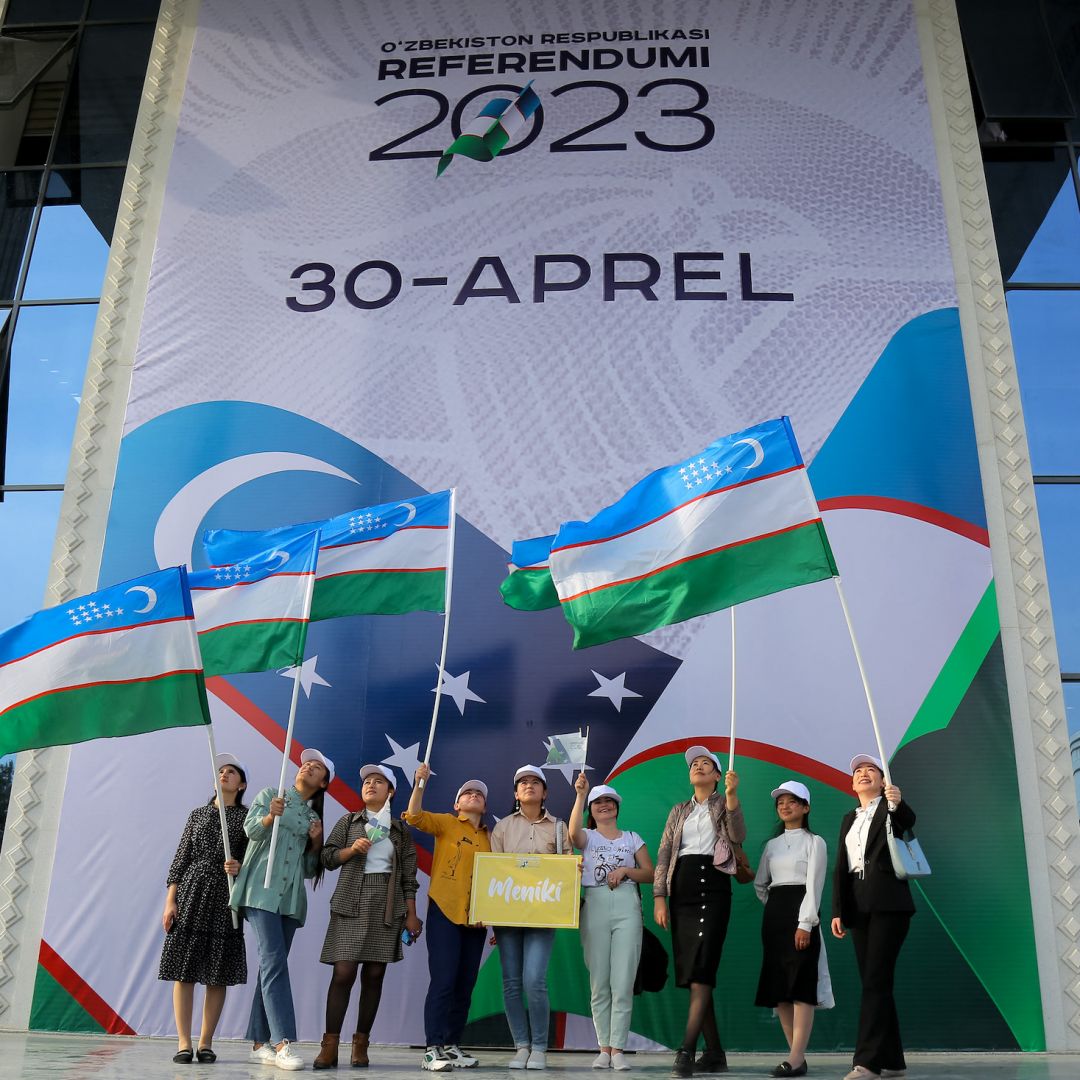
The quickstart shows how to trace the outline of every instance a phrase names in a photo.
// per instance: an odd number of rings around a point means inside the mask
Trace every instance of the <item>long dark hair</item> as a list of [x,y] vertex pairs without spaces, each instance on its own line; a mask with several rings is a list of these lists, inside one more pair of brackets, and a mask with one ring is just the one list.
[[[324,817],[324,804],[326,788],[322,787],[308,801],[308,805],[316,814],[322,825]],[[317,863],[316,870],[312,880],[312,889],[317,888],[323,879],[325,868],[320,857]],[[311,848],[313,841],[309,836],[305,848],[305,853]],[[327,770],[327,787],[329,782],[329,774]]]
[[[247,777],[245,772],[240,766],[229,763],[231,767],[237,771],[245,787],[237,792],[235,803],[234,805],[242,809],[246,809],[243,799],[244,790],[246,790],[247,784]],[[217,797],[217,793],[216,789],[211,794],[207,804],[212,805]]]
[[[596,822],[591,809],[591,803],[587,809],[586,824],[586,828],[594,830],[596,829]],[[616,806],[616,822],[617,822],[620,805],[617,800],[613,800]]]

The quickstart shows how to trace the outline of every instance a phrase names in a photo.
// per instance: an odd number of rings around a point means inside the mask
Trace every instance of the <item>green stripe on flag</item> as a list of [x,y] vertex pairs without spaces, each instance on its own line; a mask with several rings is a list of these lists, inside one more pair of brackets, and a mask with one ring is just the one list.
[[311,612],[312,621],[362,614],[400,614],[418,610],[440,612],[444,611],[446,575],[445,569],[407,571],[364,571],[345,573],[316,581]]
[[500,593],[505,604],[514,609],[526,611],[535,611],[558,607],[559,598],[549,569],[519,568],[510,573],[500,585]]
[[787,531],[692,558],[631,581],[604,587],[563,602],[563,612],[575,630],[574,649],[635,635],[776,592],[836,575],[836,567],[821,521],[815,521]]
[[105,683],[46,693],[7,711],[0,719],[0,756],[26,749],[72,744],[99,738],[119,737],[155,731],[172,727],[195,726],[209,723],[210,719],[202,672],[161,675],[123,682]]
[[269,620],[222,627],[198,633],[199,643],[206,676],[270,670],[293,666],[301,662],[306,638],[307,621]]

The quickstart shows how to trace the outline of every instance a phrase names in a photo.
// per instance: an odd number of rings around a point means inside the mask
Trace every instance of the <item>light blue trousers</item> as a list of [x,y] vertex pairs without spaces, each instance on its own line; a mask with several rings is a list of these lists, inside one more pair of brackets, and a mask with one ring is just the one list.
[[641,952],[642,930],[641,898],[638,890],[630,883],[610,889],[606,886],[586,887],[581,923],[581,933],[585,962],[590,974],[592,1015],[599,1047],[625,1048],[630,1031],[633,1006],[633,988]]

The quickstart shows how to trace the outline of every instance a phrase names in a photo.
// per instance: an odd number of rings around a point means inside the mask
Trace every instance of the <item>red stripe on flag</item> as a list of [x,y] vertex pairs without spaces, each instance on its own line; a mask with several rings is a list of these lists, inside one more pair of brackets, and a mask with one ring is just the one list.
[[218,624],[197,631],[200,636],[222,629],[246,625],[262,625],[286,623],[303,623],[309,620],[298,618],[267,618],[261,619],[239,620],[222,624]]
[[448,530],[448,525],[422,525],[418,526],[404,526],[385,536],[346,541],[338,544],[320,544],[320,550],[333,550],[386,540],[394,536],[407,531],[426,530]]
[[201,674],[201,669],[183,669],[166,672],[151,676],[121,680],[104,680],[95,682],[75,684],[70,686],[53,688],[14,703],[0,711],[0,717],[14,709],[39,699],[53,694],[104,686],[121,686],[139,683],[149,683],[161,679],[181,675],[196,675]]
[[397,568],[382,568],[347,570],[336,573],[319,576],[317,580],[321,582],[344,576],[352,576],[364,574],[401,573],[433,573],[445,571],[445,566],[422,568],[407,567]]
[[849,509],[863,509],[881,511],[924,521],[967,538],[989,548],[988,530],[958,517],[915,503],[887,497],[869,496],[847,496],[823,500],[818,504],[821,511]]
[[43,938],[40,943],[39,963],[108,1034],[133,1036],[137,1033],[86,982]]

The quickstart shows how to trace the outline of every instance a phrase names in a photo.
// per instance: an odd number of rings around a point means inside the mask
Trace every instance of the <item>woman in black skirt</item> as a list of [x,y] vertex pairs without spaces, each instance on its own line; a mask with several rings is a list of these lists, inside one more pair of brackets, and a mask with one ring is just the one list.
[[394,791],[394,772],[385,765],[366,764],[360,771],[363,812],[346,814],[335,824],[320,853],[325,869],[342,869],[330,903],[330,918],[320,960],[334,967],[326,1002],[326,1027],[319,1053],[312,1065],[316,1069],[336,1068],[341,1030],[358,969],[362,978],[356,1031],[352,1039],[351,1066],[368,1067],[368,1042],[380,1002],[386,966],[402,959],[402,931],[407,931],[412,941],[421,934],[422,925],[416,914],[415,897],[418,889],[416,848],[407,825],[390,817],[390,804]]
[[[247,785],[246,769],[228,753],[216,756],[232,859],[226,862],[216,794],[189,815],[167,878],[168,891],[161,922],[166,935],[159,967],[159,979],[173,981],[173,1004],[178,1036],[178,1051],[172,1060],[176,1063],[213,1062],[212,1039],[225,1002],[226,986],[246,983],[247,975],[242,923],[234,929],[229,903],[229,875],[236,876],[249,842],[243,828],[246,812],[241,796]],[[198,1049],[193,1051],[191,1033],[195,982],[206,985]]]
[[[730,769],[724,777],[724,793],[717,791],[722,774],[719,759],[704,746],[694,745],[685,752],[694,797],[671,808],[661,839],[654,877],[654,919],[661,928],[671,927],[677,986],[689,988],[690,998],[686,1030],[672,1067],[672,1077],[689,1077],[695,1073],[726,1072],[727,1066],[711,999],[731,911],[731,878],[735,871],[735,855],[732,845],[742,843],[747,832],[737,793],[738,776]],[[706,1049],[697,1063],[694,1058],[698,1037],[704,1035]]]
[[755,1005],[775,1009],[789,1047],[789,1058],[772,1070],[773,1077],[791,1077],[807,1075],[805,1052],[811,1034],[816,1007],[832,1007],[827,965],[819,927],[819,911],[828,857],[824,840],[809,830],[810,792],[804,784],[790,779],[772,791],[780,824],[775,836],[765,845],[755,880],[756,893],[766,906],[762,926],[763,957]]

